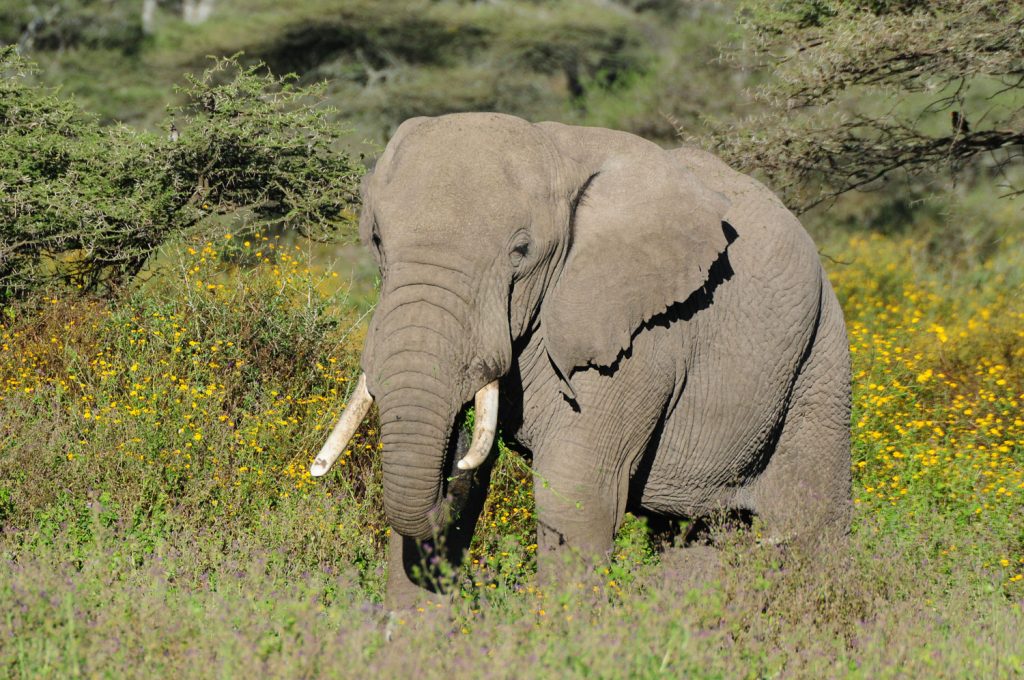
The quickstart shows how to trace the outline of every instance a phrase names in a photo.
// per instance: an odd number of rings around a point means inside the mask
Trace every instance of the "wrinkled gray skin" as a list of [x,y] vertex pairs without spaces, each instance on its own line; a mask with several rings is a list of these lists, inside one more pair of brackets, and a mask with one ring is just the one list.
[[383,285],[362,358],[369,390],[379,406],[383,444],[384,502],[392,532],[388,597],[391,606],[409,605],[423,591],[408,575],[422,542],[447,531],[447,557],[457,561],[471,534],[487,483],[488,469],[453,476],[458,414],[481,386],[500,378],[499,427],[534,455],[540,579],[551,578],[558,562],[550,558],[567,546],[591,556],[607,555],[626,508],[667,517],[700,518],[722,509],[754,513],[776,537],[847,531],[850,519],[849,360],[843,317],[808,234],[770,191],[706,153],[690,147],[668,151],[628,133],[550,123],[532,124],[503,114],[475,113],[407,120],[394,135],[365,185],[360,234],[380,265]]

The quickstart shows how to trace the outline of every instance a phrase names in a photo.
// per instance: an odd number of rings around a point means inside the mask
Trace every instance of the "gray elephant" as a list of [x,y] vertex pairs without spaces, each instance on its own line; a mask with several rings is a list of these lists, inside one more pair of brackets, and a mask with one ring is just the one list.
[[[533,124],[502,114],[473,113],[407,120],[395,134],[364,184],[360,234],[381,267],[381,293],[362,354],[363,375],[346,411],[310,471],[325,474],[374,400],[379,406],[383,448],[384,505],[392,529],[387,597],[394,607],[410,603],[419,588],[409,575],[423,541],[450,531],[449,551],[464,548],[479,509],[499,416],[504,435],[533,454],[540,577],[556,567],[550,557],[568,547],[592,556],[606,555],[627,508],[665,517],[698,519],[723,509],[758,515],[775,537],[848,531],[851,510],[849,429],[850,367],[843,316],[811,240],[796,219],[767,188],[699,149],[666,150],[628,133],[550,123]],[[472,443],[456,447],[460,412],[472,401],[477,409]]]

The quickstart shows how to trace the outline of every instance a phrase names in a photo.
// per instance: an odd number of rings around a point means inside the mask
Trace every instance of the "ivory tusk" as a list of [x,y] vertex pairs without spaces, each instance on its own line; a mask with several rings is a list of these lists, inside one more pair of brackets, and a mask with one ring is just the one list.
[[458,461],[457,466],[459,470],[471,470],[477,468],[485,461],[491,449],[496,432],[499,390],[497,379],[482,388],[475,394],[475,422],[471,446],[466,455]]
[[318,477],[327,473],[339,457],[359,426],[373,402],[373,398],[369,393],[366,387],[366,374],[361,374],[354,392],[351,396],[348,405],[319,453],[312,464],[310,470],[311,476]]

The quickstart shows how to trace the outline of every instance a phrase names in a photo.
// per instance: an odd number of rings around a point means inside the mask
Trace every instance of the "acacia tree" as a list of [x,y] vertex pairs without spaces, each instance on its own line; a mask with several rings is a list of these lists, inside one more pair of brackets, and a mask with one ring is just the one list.
[[802,211],[853,189],[866,189],[891,176],[931,176],[973,168],[1000,175],[1008,194],[1024,191],[1019,169],[1024,149],[1024,3],[1012,0],[750,0],[739,13],[756,38],[753,51],[755,65],[773,70],[775,75],[754,93],[760,112],[737,122],[711,122],[716,151],[741,168],[763,172],[792,208]]
[[294,88],[290,78],[277,78],[258,66],[243,67],[234,59],[221,59],[200,76],[189,77],[181,92],[186,103],[171,112],[163,132],[144,132],[121,125],[104,127],[74,103],[30,82],[31,66],[9,48],[0,50],[0,300],[23,296],[49,283],[64,282],[79,290],[113,292],[130,280],[160,246],[172,238],[212,228],[216,217],[243,212],[251,224],[280,224],[314,237],[327,237],[351,226],[358,200],[357,184],[362,168],[338,147],[346,129],[331,121],[328,110],[319,105],[323,88]]

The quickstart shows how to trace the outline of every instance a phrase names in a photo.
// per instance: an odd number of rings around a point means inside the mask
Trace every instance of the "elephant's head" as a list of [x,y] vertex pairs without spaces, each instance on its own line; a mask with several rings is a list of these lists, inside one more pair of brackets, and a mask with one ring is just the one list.
[[528,334],[539,334],[567,398],[573,399],[572,371],[588,365],[609,366],[630,346],[632,336],[642,324],[704,286],[710,266],[728,246],[721,220],[726,206],[723,197],[708,190],[657,146],[623,133],[546,123],[537,125],[501,114],[459,114],[409,120],[399,128],[364,185],[360,234],[381,267],[381,293],[362,355],[364,376],[350,406],[313,467],[313,474],[325,473],[375,398],[381,411],[385,509],[393,528],[406,537],[425,538],[438,530],[446,475],[445,456],[460,409],[476,395],[478,410],[474,443],[459,467],[477,466],[491,447],[495,427],[497,382],[513,365],[513,341]]

